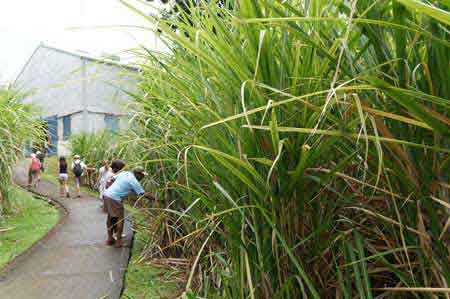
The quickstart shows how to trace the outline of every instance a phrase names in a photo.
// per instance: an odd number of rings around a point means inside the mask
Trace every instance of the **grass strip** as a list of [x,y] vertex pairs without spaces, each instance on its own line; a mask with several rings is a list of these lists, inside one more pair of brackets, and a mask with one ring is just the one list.
[[53,206],[42,200],[36,199],[29,193],[19,188],[15,188],[11,197],[11,213],[4,218],[0,220],[0,269],[6,265],[16,257],[25,251],[44,236],[53,226],[57,224],[60,217],[58,210]]

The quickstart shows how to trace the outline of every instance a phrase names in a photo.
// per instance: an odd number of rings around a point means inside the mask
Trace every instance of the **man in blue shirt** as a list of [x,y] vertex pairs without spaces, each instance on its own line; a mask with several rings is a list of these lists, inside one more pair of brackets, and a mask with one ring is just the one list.
[[[146,194],[140,183],[140,182],[146,175],[144,169],[139,167],[135,169],[131,172],[127,171],[122,172],[113,177],[114,181],[110,187],[105,190],[103,198],[106,211],[108,213],[106,226],[107,225],[108,238],[106,242],[108,246],[115,244],[116,247],[123,247],[122,236],[124,221],[124,212],[123,199],[128,196],[129,193],[133,192],[138,196],[142,196]],[[117,228],[116,235],[117,240],[113,239],[114,228]]]

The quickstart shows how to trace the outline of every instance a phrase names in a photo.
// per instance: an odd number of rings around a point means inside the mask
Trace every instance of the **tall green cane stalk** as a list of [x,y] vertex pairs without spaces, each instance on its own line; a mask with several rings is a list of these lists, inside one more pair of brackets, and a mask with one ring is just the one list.
[[185,294],[189,298],[372,298],[379,296],[394,298],[446,298],[450,281],[448,261],[448,190],[449,182],[450,88],[448,7],[436,1],[301,1],[240,0],[229,5],[216,1],[196,1],[174,19],[162,20],[142,14],[127,1],[122,2],[157,26],[170,51],[157,54],[144,48],[140,92],[133,96],[139,104],[127,142],[136,146],[135,161],[143,161],[153,175],[148,185],[160,198],[154,209],[140,211],[148,214],[153,242],[144,250],[142,258],[149,259],[157,255],[181,255],[193,262]]

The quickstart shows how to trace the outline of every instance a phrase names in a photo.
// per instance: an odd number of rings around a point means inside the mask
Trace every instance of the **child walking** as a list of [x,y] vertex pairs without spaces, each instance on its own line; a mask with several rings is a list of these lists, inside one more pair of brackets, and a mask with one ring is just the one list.
[[70,198],[68,183],[68,172],[67,168],[68,168],[67,162],[65,157],[60,157],[59,160],[59,174],[60,192],[60,196],[64,198],[64,194],[67,198]]

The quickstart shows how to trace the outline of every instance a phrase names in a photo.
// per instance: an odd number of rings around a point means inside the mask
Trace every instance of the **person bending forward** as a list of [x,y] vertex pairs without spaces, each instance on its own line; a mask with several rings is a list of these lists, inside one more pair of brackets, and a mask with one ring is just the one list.
[[[110,246],[115,243],[115,247],[122,247],[123,245],[122,236],[124,224],[124,211],[123,200],[132,192],[136,193],[136,195],[141,196],[145,195],[145,192],[140,183],[140,181],[144,178],[146,174],[142,168],[137,168],[132,171],[125,171],[120,173],[114,177],[114,181],[110,187],[105,190],[103,198],[106,212],[107,212],[107,222],[106,222],[108,237],[106,244]],[[113,235],[115,226],[117,230],[116,235],[117,240],[114,239]]]

